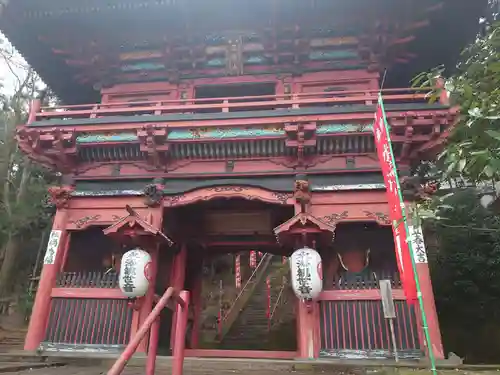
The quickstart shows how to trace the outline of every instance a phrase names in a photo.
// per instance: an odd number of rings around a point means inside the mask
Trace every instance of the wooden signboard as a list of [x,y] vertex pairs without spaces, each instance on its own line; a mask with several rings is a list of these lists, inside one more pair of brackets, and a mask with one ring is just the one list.
[[400,361],[399,360],[398,353],[396,344],[396,340],[394,326],[394,319],[396,318],[396,314],[394,302],[392,293],[392,289],[391,280],[379,280],[379,286],[381,294],[381,298],[384,318],[389,320],[389,324],[390,328],[394,354],[396,362]]
[[383,311],[385,319],[395,319],[396,317],[394,301],[393,299],[391,281],[389,280],[379,280],[379,284],[382,300]]

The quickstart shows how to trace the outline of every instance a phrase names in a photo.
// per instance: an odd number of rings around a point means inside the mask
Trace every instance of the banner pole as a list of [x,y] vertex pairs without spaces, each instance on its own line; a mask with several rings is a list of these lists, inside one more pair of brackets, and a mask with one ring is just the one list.
[[[432,371],[433,375],[437,375],[436,363],[427,323],[427,317],[425,312],[422,294],[415,260],[412,241],[409,237],[410,234],[409,229],[409,225],[407,220],[406,209],[402,195],[401,188],[391,141],[390,137],[389,128],[386,117],[385,108],[384,109],[382,94],[379,92],[378,99],[378,104],[380,105],[382,112],[382,116],[387,136],[389,146],[390,156],[392,160],[392,165],[393,165],[398,196],[400,201],[404,226],[406,233],[409,250],[412,264],[412,268],[417,291],[417,296],[419,303],[420,313],[421,311],[422,326],[426,342]],[[393,225],[400,225],[400,223],[393,223]]]

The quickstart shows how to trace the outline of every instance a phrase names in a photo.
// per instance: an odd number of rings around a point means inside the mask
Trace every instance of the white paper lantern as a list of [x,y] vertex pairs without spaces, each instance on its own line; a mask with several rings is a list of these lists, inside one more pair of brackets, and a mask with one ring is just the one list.
[[148,252],[138,248],[126,252],[122,257],[119,278],[119,286],[122,292],[129,298],[141,297],[145,295],[148,289],[150,280],[151,257]]
[[320,255],[316,250],[307,247],[296,250],[290,257],[290,265],[293,290],[298,298],[302,300],[314,300],[318,298],[322,290],[322,261]]

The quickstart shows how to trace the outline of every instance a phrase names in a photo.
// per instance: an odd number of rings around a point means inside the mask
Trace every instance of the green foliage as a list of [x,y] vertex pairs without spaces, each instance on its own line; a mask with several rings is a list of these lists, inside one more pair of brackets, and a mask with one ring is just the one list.
[[500,218],[480,205],[475,189],[465,189],[442,200],[448,208],[437,209],[439,220],[426,221],[427,234],[432,233],[437,241],[436,248],[430,255],[432,278],[439,318],[447,351],[453,351],[470,362],[489,362],[497,360],[500,349],[500,327],[498,323],[500,315]]
[[[11,74],[10,80],[15,82],[14,87],[10,87],[9,91],[0,86],[0,297],[7,297],[14,293],[20,295],[25,295],[29,278],[37,252],[41,249],[40,242],[41,234],[50,223],[51,219],[50,215],[43,207],[45,203],[48,185],[55,180],[56,176],[35,166],[19,149],[15,140],[16,126],[26,122],[28,115],[29,102],[40,94],[40,80],[33,70],[22,64],[11,46],[0,40],[0,62],[7,66]],[[45,98],[50,98],[50,93],[42,89]]]
[[[461,175],[470,181],[481,181],[500,178],[500,23],[496,23],[485,28],[484,36],[479,37],[463,51],[461,59],[457,66],[457,72],[451,78],[446,81],[445,88],[449,91],[451,104],[459,107],[459,118],[450,136],[445,149],[438,158],[446,177]],[[436,87],[437,79],[442,75],[443,69],[439,67],[416,77],[413,82],[413,86]],[[430,94],[430,101],[435,100],[444,88],[440,87]]]

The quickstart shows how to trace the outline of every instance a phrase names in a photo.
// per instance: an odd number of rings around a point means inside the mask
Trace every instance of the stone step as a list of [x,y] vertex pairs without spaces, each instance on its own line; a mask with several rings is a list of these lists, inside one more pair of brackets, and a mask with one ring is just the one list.
[[[240,313],[236,321],[224,338],[222,345],[228,347],[232,346],[239,347],[249,345],[256,348],[263,348],[268,340],[269,336],[269,322],[267,315],[269,292],[266,286],[266,282],[264,278],[259,286],[255,289],[246,306]],[[267,276],[270,280],[271,303],[275,300],[282,286],[283,275],[289,274],[282,269],[288,265],[283,265],[281,261],[277,260],[269,265],[266,272]]]

